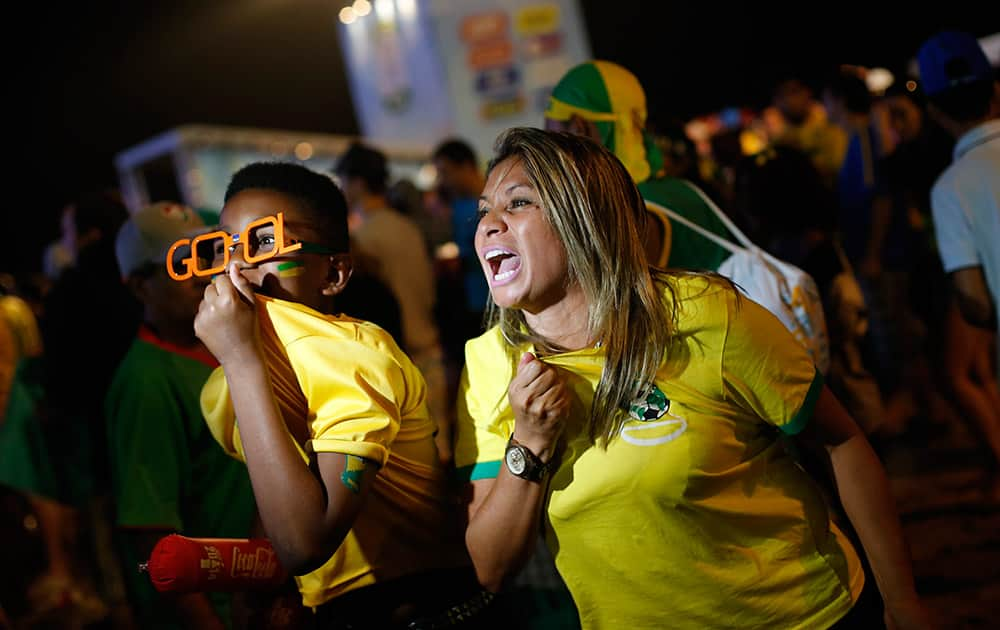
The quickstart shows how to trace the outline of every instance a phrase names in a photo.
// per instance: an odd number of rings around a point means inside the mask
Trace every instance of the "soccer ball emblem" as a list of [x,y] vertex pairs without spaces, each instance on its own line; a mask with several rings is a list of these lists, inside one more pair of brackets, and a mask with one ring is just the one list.
[[639,396],[629,407],[629,413],[631,417],[637,420],[645,422],[657,419],[666,414],[669,409],[670,402],[662,391],[653,383],[649,389]]

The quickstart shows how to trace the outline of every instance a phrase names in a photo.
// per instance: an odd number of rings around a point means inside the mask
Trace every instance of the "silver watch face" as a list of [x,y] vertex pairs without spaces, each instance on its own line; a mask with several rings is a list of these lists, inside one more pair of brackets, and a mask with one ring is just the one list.
[[505,459],[508,469],[515,475],[519,475],[523,474],[527,466],[527,463],[524,455],[520,448],[513,447],[507,450]]

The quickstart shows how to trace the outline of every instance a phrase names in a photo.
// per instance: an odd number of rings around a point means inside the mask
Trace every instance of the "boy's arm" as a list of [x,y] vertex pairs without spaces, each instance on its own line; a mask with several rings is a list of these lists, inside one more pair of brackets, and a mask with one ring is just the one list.
[[275,402],[263,356],[258,354],[224,367],[240,431],[244,453],[259,511],[264,527],[284,566],[297,575],[309,572],[323,564],[339,546],[359,513],[376,469],[374,464],[355,456],[332,453],[319,453],[317,457],[318,476],[304,461],[288,434]]
[[285,568],[296,575],[308,573],[326,562],[345,537],[361,509],[376,468],[374,464],[355,456],[332,453],[319,453],[313,468],[304,462],[297,447],[290,438],[274,398],[258,330],[252,288],[233,266],[230,275],[218,277],[207,289],[195,323],[195,331],[223,366],[240,432],[245,457],[259,513],[265,529]]

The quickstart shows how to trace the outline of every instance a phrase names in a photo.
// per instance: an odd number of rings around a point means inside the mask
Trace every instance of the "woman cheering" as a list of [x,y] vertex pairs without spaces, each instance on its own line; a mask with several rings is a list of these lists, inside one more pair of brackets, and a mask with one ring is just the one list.
[[924,628],[930,624],[915,592],[909,562],[882,468],[859,429],[826,387],[809,357],[777,319],[717,275],[654,271],[646,265],[640,237],[646,206],[624,167],[611,153],[586,138],[531,129],[511,129],[499,138],[480,204],[476,249],[491,290],[490,327],[484,335],[467,343],[455,463],[472,486],[466,542],[481,583],[495,591],[528,559],[541,528],[586,628],[825,628],[845,619],[863,591],[864,575],[857,553],[831,519],[820,491],[786,451],[785,438],[827,454],[842,501],[868,555],[891,627]]

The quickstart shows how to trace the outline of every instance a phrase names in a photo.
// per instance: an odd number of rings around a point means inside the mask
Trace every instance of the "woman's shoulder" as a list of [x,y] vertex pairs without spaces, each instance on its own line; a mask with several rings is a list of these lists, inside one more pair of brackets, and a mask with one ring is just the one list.
[[707,272],[667,271],[658,274],[655,278],[665,302],[668,306],[676,304],[678,308],[701,308],[728,302],[737,298],[737,290],[732,281],[718,274]]
[[672,311],[677,332],[682,334],[701,333],[714,329],[724,335],[733,314],[740,308],[740,298],[736,286],[725,277],[712,273],[676,272],[672,271],[661,275],[657,280],[660,285],[662,298],[667,309]]

